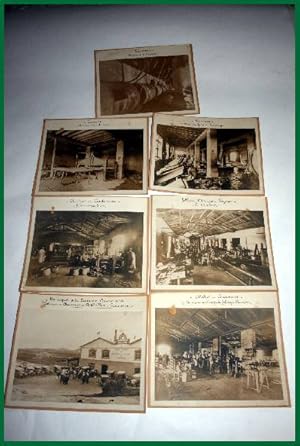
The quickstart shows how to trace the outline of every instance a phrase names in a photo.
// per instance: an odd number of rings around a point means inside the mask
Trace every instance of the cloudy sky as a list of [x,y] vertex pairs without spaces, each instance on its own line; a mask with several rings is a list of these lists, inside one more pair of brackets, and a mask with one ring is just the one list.
[[18,336],[18,348],[57,348],[76,349],[85,343],[99,336],[109,340],[113,340],[115,329],[117,329],[119,335],[123,330],[128,337],[132,340],[142,337],[142,324],[143,320],[141,312],[123,312],[115,311],[111,312],[67,310],[60,310],[33,308],[26,308],[22,314],[19,321]]

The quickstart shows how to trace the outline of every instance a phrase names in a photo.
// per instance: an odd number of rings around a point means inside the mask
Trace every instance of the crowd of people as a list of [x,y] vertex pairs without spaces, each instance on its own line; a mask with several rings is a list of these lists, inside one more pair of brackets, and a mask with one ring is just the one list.
[[80,253],[71,246],[62,251],[63,250],[58,251],[58,249],[50,244],[48,251],[45,246],[42,246],[33,252],[33,255],[37,257],[38,262],[41,266],[47,262],[54,262],[57,257],[63,257],[66,259],[70,267],[78,268],[83,267],[90,268],[92,274],[98,272],[111,274],[114,272],[133,274],[137,271],[137,261],[136,254],[132,247],[125,251],[113,256],[104,255],[96,251],[90,252],[86,250],[82,250]]
[[188,374],[192,374],[193,370],[197,376],[202,374],[213,375],[217,373],[224,374],[229,374],[236,378],[240,377],[243,371],[243,365],[242,360],[231,352],[221,355],[212,352],[208,350],[203,350],[195,353],[190,353],[186,351],[181,355],[172,356],[172,361],[170,356],[165,354],[163,355],[158,355],[158,367],[166,368],[170,367],[172,362],[173,370],[178,373],[186,372]]
[[[213,246],[207,243],[200,246],[198,242],[193,243],[190,238],[180,236],[182,237],[173,237],[172,242],[171,251],[168,256],[173,259],[178,264],[182,262],[188,264],[187,260],[189,260],[191,265],[208,265],[206,266],[214,265],[218,259],[223,258],[228,260],[229,258],[236,259],[250,259],[250,250],[239,245],[235,246],[231,246],[229,250],[217,246]],[[167,260],[167,256],[163,246],[160,246],[160,256],[163,257],[164,252],[165,260]],[[163,261],[163,258],[160,260]]]

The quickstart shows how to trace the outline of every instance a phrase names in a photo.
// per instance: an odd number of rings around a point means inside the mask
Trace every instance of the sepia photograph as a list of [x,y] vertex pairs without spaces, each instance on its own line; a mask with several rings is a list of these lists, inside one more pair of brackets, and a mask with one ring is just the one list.
[[[261,287],[271,287],[273,283],[272,258],[269,247],[267,219],[263,208],[253,210],[247,206],[247,198],[240,199],[240,205],[236,204],[237,197],[233,201],[233,209],[227,202],[227,209],[221,205],[217,208],[218,200],[206,199],[191,199],[190,203],[181,197],[153,197],[153,202],[157,204],[153,214],[154,225],[152,237],[154,259],[152,259],[152,279],[153,287],[158,289],[205,287],[225,287],[229,288],[242,287],[256,288]],[[261,200],[259,205],[264,205],[264,199]]]
[[[110,210],[111,206],[109,199],[76,199],[57,199],[50,201],[41,197],[33,213],[34,219],[32,223],[31,235],[26,257],[26,269],[23,282],[23,289],[30,290],[48,290],[85,292],[98,290],[102,292],[140,292],[145,286],[147,240],[146,236],[145,213],[147,202],[145,198],[130,199],[132,210],[122,210],[122,204],[119,210]],[[57,208],[57,204],[63,207],[70,202],[71,206],[63,210]],[[126,197],[121,197],[110,201],[115,202],[122,198],[125,205]],[[49,210],[37,208],[40,202],[43,208],[49,206]],[[108,209],[102,211],[104,203]],[[133,211],[136,203],[137,210]]]
[[263,179],[261,150],[259,140],[259,124],[257,118],[208,118],[171,116],[158,114],[154,116],[152,128],[151,167],[151,189],[172,192],[197,193],[202,192],[216,194],[263,194]]
[[151,381],[150,386],[152,398],[151,405],[158,406],[185,406],[190,407],[209,406],[289,406],[289,401],[284,358],[282,349],[280,325],[278,314],[276,292],[245,295],[218,293],[211,293],[190,295],[181,293],[175,296],[155,294],[151,297],[152,302],[151,363]]
[[168,46],[147,47],[113,50],[95,50],[96,90],[96,116],[115,115],[127,115],[146,114],[160,112],[199,113],[193,57],[191,45],[166,45]]
[[39,295],[22,295],[17,325],[16,337],[12,353],[6,396],[6,405],[10,407],[81,410],[128,411],[144,411],[144,377],[146,326],[146,297],[120,296],[109,297],[81,296]]
[[58,120],[45,120],[43,130],[41,145],[41,152],[36,177],[35,193],[38,195],[75,194],[118,193],[145,193],[147,189],[148,143],[148,120],[144,118],[128,119],[98,119],[70,120],[66,119]]

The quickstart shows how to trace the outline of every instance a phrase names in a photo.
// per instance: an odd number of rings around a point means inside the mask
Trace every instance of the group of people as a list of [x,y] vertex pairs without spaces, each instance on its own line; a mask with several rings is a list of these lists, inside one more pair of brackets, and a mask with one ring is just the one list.
[[[98,270],[104,273],[111,273],[116,272],[134,274],[137,270],[137,257],[135,252],[132,247],[125,251],[113,256],[104,255],[96,251],[92,252],[85,250],[82,251],[82,253],[78,253],[78,249],[74,250],[71,245],[62,252],[71,267],[88,267],[92,269]],[[43,264],[47,261],[55,260],[55,254],[57,254],[56,248],[50,245],[48,250],[43,245],[32,254],[37,256],[38,263]]]
[[[230,249],[224,248],[217,245],[213,246],[208,243],[200,246],[198,242],[194,243],[189,239],[185,237],[183,241],[175,237],[172,241],[171,258],[172,256],[177,263],[183,262],[189,259],[192,265],[198,265],[202,266],[205,265],[209,266],[214,264],[219,259],[225,259],[230,260],[230,258],[237,259],[250,259],[251,250],[243,247],[239,244],[235,246],[230,246]],[[260,253],[257,246],[254,251],[254,256],[259,257],[256,253]]]
[[119,374],[111,373],[107,375],[101,375],[96,369],[85,367],[71,367],[59,368],[55,367],[54,370],[60,384],[68,385],[70,381],[77,380],[83,385],[88,384],[91,382],[98,385],[100,387],[99,392],[102,396],[115,396],[124,394],[125,389],[129,387],[135,388],[139,388],[139,381],[136,379],[131,379],[124,374]]
[[[175,372],[180,373],[185,372],[188,374],[193,372],[194,370],[198,376],[202,373],[211,375],[212,376],[217,373],[224,374],[228,374],[236,378],[241,377],[243,370],[242,360],[237,356],[231,353],[220,355],[207,350],[203,350],[195,353],[183,352],[182,356],[173,356],[173,362]],[[158,362],[162,367],[167,368],[170,366],[170,355],[158,355]]]
[[70,379],[72,380],[76,379],[80,380],[82,384],[88,384],[91,377],[92,378],[97,378],[100,376],[97,370],[93,369],[77,367],[72,367],[60,368],[54,367],[54,371],[61,384],[68,384]]

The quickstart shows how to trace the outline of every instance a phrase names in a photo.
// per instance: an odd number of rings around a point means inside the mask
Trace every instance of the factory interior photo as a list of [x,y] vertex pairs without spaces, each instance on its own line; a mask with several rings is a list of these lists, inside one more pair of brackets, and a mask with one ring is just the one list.
[[26,285],[30,286],[116,288],[140,288],[142,281],[143,249],[143,212],[103,212],[81,211],[37,211]]
[[143,190],[143,130],[134,129],[126,130],[89,129],[85,130],[47,130],[43,163],[41,170],[39,192],[98,191],[139,190]]
[[156,220],[156,285],[164,285],[255,286],[263,286],[272,284],[270,272],[263,211],[237,210],[191,209],[172,209],[157,209]]
[[188,127],[158,124],[156,128],[156,136],[152,155],[154,160],[154,185],[177,189],[232,190],[260,190],[258,167],[258,157],[255,139],[255,129],[221,129]]
[[168,309],[155,308],[155,401],[170,400],[179,401],[200,400],[283,400],[282,384],[273,308],[213,308],[209,309],[189,308],[176,308],[173,313]]
[[176,56],[163,56],[113,60],[103,60],[99,62],[100,84],[100,95],[101,111],[103,115],[117,115],[137,113],[148,113],[168,111],[193,110],[195,105],[192,89],[189,59],[188,55],[180,55]]

